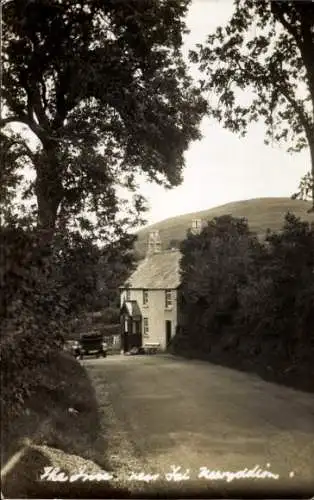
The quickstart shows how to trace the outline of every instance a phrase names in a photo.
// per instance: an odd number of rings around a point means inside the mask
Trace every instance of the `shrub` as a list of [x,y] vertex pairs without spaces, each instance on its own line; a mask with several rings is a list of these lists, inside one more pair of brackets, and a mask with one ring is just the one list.
[[246,221],[228,216],[224,216],[211,220],[199,235],[188,234],[187,239],[180,245],[183,256],[181,262],[182,291],[185,307],[186,326],[192,330],[191,341],[193,346],[207,349],[212,341],[208,338],[221,331],[224,326],[233,322],[238,311],[238,287],[246,281],[247,270],[251,264],[251,254],[258,243],[254,235],[250,232]]
[[59,348],[62,343],[63,333],[66,327],[66,304],[56,282],[50,262],[48,249],[43,246],[35,232],[22,230],[16,226],[1,228],[0,275],[1,273],[0,290],[2,300],[0,312],[0,351],[2,388],[1,395],[1,402],[2,410],[10,414],[14,414],[20,410],[25,398],[36,384],[40,364],[46,361],[51,350]]
[[297,365],[301,371],[306,364],[313,369],[314,349],[314,225],[304,222],[288,212],[282,231],[277,233],[268,233],[265,242],[261,242],[251,233],[245,221],[227,216],[217,218],[210,222],[198,236],[190,234],[180,247],[183,255],[181,263],[184,335],[178,334],[175,344],[177,351],[184,345],[186,349],[195,350],[201,353],[223,351],[227,345],[232,345],[234,356],[238,351],[244,359],[253,356],[263,359],[264,364],[272,363],[278,367],[282,363],[288,366]]
[[120,310],[119,308],[107,307],[102,313],[101,319],[102,323],[111,325],[114,324],[118,324],[120,321]]
[[314,339],[314,229],[308,222],[303,222],[293,215],[288,213],[281,233],[269,233],[266,239],[267,249],[267,254],[262,262],[256,260],[255,267],[250,273],[246,284],[242,289],[240,295],[241,314],[245,319],[248,330],[261,338],[271,335],[276,336],[278,347],[282,348],[288,358],[292,360],[297,356],[298,351],[307,345],[310,349]]

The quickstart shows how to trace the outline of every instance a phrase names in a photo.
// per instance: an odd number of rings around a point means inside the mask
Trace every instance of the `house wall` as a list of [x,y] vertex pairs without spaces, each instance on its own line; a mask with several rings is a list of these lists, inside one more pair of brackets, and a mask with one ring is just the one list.
[[[172,308],[166,309],[165,305],[165,290],[148,290],[148,305],[143,304],[143,289],[130,289],[130,294],[128,299],[127,298],[125,290],[120,293],[120,305],[122,306],[125,300],[132,300],[136,300],[140,309],[142,316],[142,331],[143,345],[146,343],[159,343],[162,349],[166,349],[166,320],[171,321],[171,338],[175,335],[178,319],[177,289],[171,290],[172,302]],[[148,318],[149,331],[147,335],[144,335],[144,318]]]

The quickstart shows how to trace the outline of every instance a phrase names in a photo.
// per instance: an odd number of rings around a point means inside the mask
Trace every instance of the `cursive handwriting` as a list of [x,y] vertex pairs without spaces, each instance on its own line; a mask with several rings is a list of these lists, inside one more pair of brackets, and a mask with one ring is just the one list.
[[181,467],[172,465],[171,468],[171,472],[165,474],[165,479],[168,481],[174,481],[176,482],[181,481],[185,481],[190,479],[190,471],[188,468],[185,472],[181,472]]
[[199,472],[198,479],[217,480],[225,480],[229,483],[235,479],[278,479],[280,475],[272,473],[268,470],[262,470],[258,464],[252,469],[247,469],[247,468],[233,472],[229,471],[211,470],[206,467],[201,467]]
[[87,473],[85,468],[81,468],[78,472],[68,475],[62,472],[60,468],[48,467],[44,467],[44,473],[40,476],[40,480],[44,481],[61,482],[74,482],[80,480],[84,482],[87,481],[97,481],[95,482],[104,481],[108,481],[113,479],[113,475],[105,471],[101,471],[93,473]]
[[148,482],[155,481],[160,478],[160,474],[153,474],[142,472],[139,473],[131,472],[129,479],[131,482],[132,480]]
[[[199,468],[198,472],[195,470],[195,479],[214,481],[219,480],[229,482],[240,479],[279,479],[279,474],[272,473],[270,470],[263,469],[257,464],[255,467],[250,469],[246,468],[236,471],[226,471],[210,469],[204,466]],[[94,482],[115,480],[114,475],[103,470],[93,473],[88,473],[85,468],[80,468],[77,472],[68,474],[57,467],[45,467],[43,472],[40,477],[41,481],[63,482],[88,481],[96,481]],[[184,469],[180,466],[172,465],[169,472],[165,472],[163,475],[156,473],[152,473],[144,471],[136,472],[131,471],[128,477],[128,481],[140,481],[148,483],[162,479],[171,482],[176,482],[187,481],[191,479],[190,474],[190,469]],[[290,472],[289,477],[292,478],[296,473]],[[267,464],[267,469],[269,469],[270,464]]]
[[69,480],[69,476],[62,472],[60,468],[49,467],[45,467],[44,469],[44,473],[40,476],[40,480],[44,481],[61,482],[65,482]]

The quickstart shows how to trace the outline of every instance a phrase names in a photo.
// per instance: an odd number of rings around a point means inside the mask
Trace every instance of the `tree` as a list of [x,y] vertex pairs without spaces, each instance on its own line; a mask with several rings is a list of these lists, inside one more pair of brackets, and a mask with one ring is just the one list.
[[210,351],[213,357],[230,351],[230,361],[235,358],[239,367],[247,362],[256,370],[258,366],[271,367],[277,374],[292,369],[309,374],[309,379],[313,376],[314,336],[314,226],[288,213],[282,230],[276,233],[268,232],[265,242],[259,240],[249,229],[246,221],[228,216],[219,217],[209,222],[198,235],[189,234],[181,245],[182,258],[181,269],[183,302],[182,307],[182,329],[177,336],[175,347],[179,352],[192,350],[201,357]]
[[237,219],[228,215],[215,218],[204,227],[200,234],[195,235],[189,232],[187,237],[181,244],[181,251],[183,256],[181,260],[181,271],[182,293],[184,298],[185,324],[190,333],[190,339],[195,348],[207,350],[212,342],[212,335],[217,332],[221,333],[221,329],[225,324],[231,325],[238,310],[238,289],[246,280],[246,275],[250,263],[252,252],[258,243],[255,237],[249,230],[247,220]]
[[[146,0],[139,2],[135,0],[66,0],[14,0],[3,5],[2,78],[2,96],[5,113],[1,118],[2,134],[6,141],[11,141],[10,148],[3,153],[3,164],[10,163],[11,172],[18,166],[17,159],[34,172],[34,180],[19,186],[24,198],[35,196],[38,227],[50,240],[58,224],[81,223],[86,229],[92,218],[85,215],[97,214],[97,229],[104,232],[109,227],[119,230],[120,225],[114,225],[121,207],[116,191],[117,184],[135,191],[135,173],[142,171],[150,178],[169,187],[180,184],[185,152],[190,141],[200,137],[198,126],[206,105],[192,84],[181,55],[182,35],[185,29],[183,20],[190,0]],[[143,199],[137,195],[134,200],[135,215],[143,211]],[[21,127],[25,127],[36,142],[36,148],[32,147]],[[6,125],[20,125],[14,137]],[[17,156],[14,165],[10,156]]]
[[98,298],[97,281],[97,275],[101,254],[101,250],[93,241],[90,237],[83,237],[78,231],[65,234],[59,234],[57,233],[53,241],[53,265],[55,273],[55,279],[59,283],[63,296],[67,298],[69,315],[77,315],[86,311],[93,310],[94,305]]
[[269,232],[266,239],[267,246],[262,259],[256,259],[247,276],[247,283],[240,289],[239,298],[242,318],[245,318],[247,333],[256,337],[256,343],[267,343],[267,339],[273,338],[276,342],[276,349],[282,349],[287,356],[292,359],[303,351],[313,356],[314,290],[313,272],[314,268],[314,226],[301,220],[292,214],[288,213],[285,218],[285,222],[281,232],[275,233]]
[[83,316],[87,312],[99,311],[111,306],[119,307],[119,287],[127,277],[134,265],[133,246],[135,236],[126,235],[118,240],[101,247],[93,239],[90,235],[83,236],[78,232],[69,232],[65,233],[56,233],[53,240],[52,255],[53,279],[58,285],[60,293],[67,304],[67,316]]
[[[210,114],[221,122],[223,126],[236,133],[245,134],[249,124],[262,118],[266,126],[266,144],[270,140],[276,142],[285,141],[289,143],[289,151],[299,151],[309,146],[311,162],[311,172],[302,179],[298,196],[312,196],[312,207],[310,211],[314,211],[314,27],[314,9],[311,2],[298,1],[234,0],[235,10],[226,27],[219,27],[214,34],[209,35],[206,44],[198,44],[197,49],[190,54],[191,60],[199,65],[200,69],[205,75],[201,82],[204,91],[211,91],[217,99],[211,96],[209,107]],[[248,92],[253,95],[248,103]]]

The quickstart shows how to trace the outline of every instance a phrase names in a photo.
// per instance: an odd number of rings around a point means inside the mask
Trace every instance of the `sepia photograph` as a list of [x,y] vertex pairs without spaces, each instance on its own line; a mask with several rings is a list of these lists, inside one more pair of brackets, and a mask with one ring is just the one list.
[[0,0],[0,307],[1,499],[196,499],[314,499],[314,0]]

